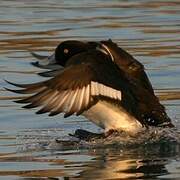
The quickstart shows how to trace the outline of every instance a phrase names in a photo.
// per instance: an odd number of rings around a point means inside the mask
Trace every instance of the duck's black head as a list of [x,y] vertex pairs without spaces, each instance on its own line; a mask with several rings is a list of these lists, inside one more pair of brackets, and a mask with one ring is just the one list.
[[55,51],[55,57],[56,63],[62,66],[65,66],[66,62],[73,56],[79,53],[87,51],[91,49],[96,48],[96,43],[87,42],[72,40],[68,40],[63,42],[58,45]]

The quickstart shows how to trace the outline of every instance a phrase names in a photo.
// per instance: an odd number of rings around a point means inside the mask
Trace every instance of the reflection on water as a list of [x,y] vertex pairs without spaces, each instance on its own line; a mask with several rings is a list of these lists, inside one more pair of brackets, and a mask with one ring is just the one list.
[[[91,146],[79,149],[76,147],[64,150],[60,144],[50,139],[51,136],[43,135],[39,136],[40,140],[44,139],[43,143],[39,141],[39,150],[35,145],[35,140],[29,139],[27,135],[20,138],[25,138],[27,145],[19,143],[16,147],[27,146],[23,149],[21,148],[15,153],[0,153],[0,161],[3,165],[0,171],[0,176],[17,176],[24,177],[24,179],[28,179],[28,177],[36,177],[37,179],[40,177],[60,177],[65,177],[85,179],[124,179],[147,178],[151,179],[158,178],[177,178],[178,180],[180,174],[178,160],[179,160],[180,144],[165,141],[151,144],[150,143],[139,145],[133,144],[126,146],[123,145],[119,146],[115,145],[110,147],[100,145],[98,149]],[[36,133],[32,131],[31,134]],[[36,141],[37,145],[38,141]]]
[[97,156],[97,158],[95,158],[95,162],[94,162],[89,165],[88,165],[87,169],[80,173],[79,177],[83,177],[84,179],[89,178],[94,179],[92,178],[103,179],[104,177],[107,179],[125,179],[146,178],[151,178],[149,179],[157,178],[157,176],[161,176],[162,177],[169,174],[168,170],[166,166],[169,162],[168,163],[168,158],[163,158],[159,159],[155,158],[152,157],[152,154],[142,156],[143,152],[144,153],[142,149],[138,149],[141,150],[141,154],[138,158],[134,158],[134,155],[130,155],[132,154],[126,150],[126,152],[116,150],[116,151],[107,150],[109,151],[107,152],[103,152],[105,151],[98,152],[102,155]]
[[[127,1],[121,0],[109,1],[97,0],[89,1],[85,0],[74,1],[70,0],[66,1],[50,0],[31,0],[25,1],[1,0],[0,13],[0,112],[0,179],[6,179],[8,180],[21,178],[25,180],[34,179],[73,179],[158,179],[180,179],[180,158],[179,136],[180,122],[180,115],[179,110],[180,100],[180,75],[179,73],[180,65],[179,61],[180,57],[180,4],[179,0],[160,0],[156,1],[146,0],[139,0]],[[14,94],[5,91],[3,87],[8,86],[3,79],[7,79],[13,81],[23,83],[38,81],[42,79],[35,74],[41,71],[30,65],[30,61],[35,61],[29,52],[32,51],[38,52],[46,55],[52,51],[60,41],[69,39],[94,40],[108,39],[111,38],[120,46],[126,49],[144,64],[147,72],[151,80],[156,93],[162,101],[177,128],[174,132],[162,131],[157,130],[150,133],[143,134],[137,139],[128,139],[128,144],[126,138],[116,139],[112,141],[87,143],[79,147],[79,142],[63,147],[56,143],[55,139],[64,139],[68,138],[68,133],[72,133],[75,129],[80,128],[99,131],[99,129],[81,117],[74,117],[64,120],[61,115],[53,118],[53,120],[45,115],[38,116],[34,114],[34,110],[25,110],[11,101]]]

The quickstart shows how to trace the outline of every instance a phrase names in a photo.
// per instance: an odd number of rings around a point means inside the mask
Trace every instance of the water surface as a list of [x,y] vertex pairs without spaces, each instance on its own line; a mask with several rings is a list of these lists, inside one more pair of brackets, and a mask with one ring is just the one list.
[[[180,2],[177,0],[160,0],[156,1],[146,0],[134,0],[130,1],[120,0],[109,1],[99,0],[88,1],[84,0],[73,1],[43,0],[31,0],[25,1],[1,0],[0,13],[0,179],[21,179],[28,180],[32,178],[37,179],[75,179],[176,179],[180,179],[180,145],[179,141],[180,117],[180,38]],[[99,132],[100,130],[92,124],[81,117],[72,117],[64,120],[61,115],[51,118],[46,115],[35,115],[33,110],[27,110],[23,109],[18,105],[12,102],[14,94],[5,91],[2,87],[11,87],[3,80],[6,79],[19,83],[30,83],[44,79],[35,74],[41,70],[31,66],[29,63],[36,60],[28,52],[33,51],[46,55],[51,53],[60,42],[68,39],[91,40],[101,40],[110,38],[116,42],[143,63],[150,78],[156,93],[160,98],[165,106],[169,115],[176,126],[176,130],[152,130],[148,133],[145,133],[136,139],[130,138],[125,136],[120,138],[110,139],[100,142],[81,143],[65,146],[56,143],[55,139],[68,139],[68,133],[72,133],[78,128],[82,128]]]

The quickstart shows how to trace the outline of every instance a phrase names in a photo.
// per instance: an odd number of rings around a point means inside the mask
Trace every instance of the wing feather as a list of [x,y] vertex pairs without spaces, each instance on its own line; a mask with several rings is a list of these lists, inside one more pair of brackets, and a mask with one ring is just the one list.
[[77,109],[75,105],[74,107],[75,102],[78,92],[78,90],[74,90],[71,92],[73,92],[71,96],[68,96],[71,98],[67,99],[71,102],[69,102],[69,106],[67,111],[65,115],[65,117],[67,117],[75,113]]
[[9,82],[11,84],[23,89],[18,90],[12,90],[13,92],[27,94],[32,94],[31,96],[22,98],[22,99],[15,102],[26,104],[23,108],[34,108],[40,106],[42,107],[35,113],[40,114],[49,112],[49,116],[53,116],[60,113],[65,113],[63,117],[67,117],[73,114],[78,115],[82,113],[97,102],[98,98],[93,97],[106,97],[114,99],[121,100],[121,93],[120,91],[96,81],[96,76],[95,72],[91,70],[88,65],[76,65],[74,66],[70,66],[66,68],[54,77],[48,80],[39,83],[29,84],[17,84]]
[[65,106],[64,106],[66,99],[68,96],[69,95],[67,91],[63,91],[65,92],[59,94],[56,100],[51,108],[51,110],[49,116],[53,116],[61,112],[65,112]]
[[84,108],[86,109],[88,106],[90,99],[90,85],[87,85],[86,87],[84,99]]
[[22,107],[25,108],[34,108],[42,105],[45,104],[49,97],[51,96],[52,92],[49,88],[48,90],[46,90],[37,94],[34,95],[30,97],[25,99],[24,102],[26,101],[26,103],[28,102],[29,104],[25,106]]
[[91,84],[91,95],[93,96],[97,96],[99,95],[108,97],[114,99],[121,101],[121,91],[119,90],[114,89],[103,84],[96,82],[92,81]]
[[79,100],[77,108],[78,106],[77,110],[78,108],[78,110],[76,114],[77,115],[79,115],[80,114],[83,103],[84,94],[85,90],[85,86],[80,90],[79,95]]
[[48,99],[46,103],[41,109],[36,112],[36,114],[40,114],[49,112],[50,111],[50,107],[53,107],[51,106],[55,103],[54,102],[57,98],[58,91],[53,91],[53,92]]

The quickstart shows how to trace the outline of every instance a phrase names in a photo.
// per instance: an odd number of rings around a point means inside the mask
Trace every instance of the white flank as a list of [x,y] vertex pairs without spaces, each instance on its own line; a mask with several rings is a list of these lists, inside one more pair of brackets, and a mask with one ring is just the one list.
[[108,102],[104,101],[100,101],[95,105],[93,106],[82,114],[86,117],[86,118],[90,120],[98,126],[104,129],[105,129],[106,133],[109,130],[113,129],[117,130],[124,131],[132,135],[134,135],[140,131],[142,130],[142,126],[139,121],[132,116],[128,113],[121,107],[118,107]]

